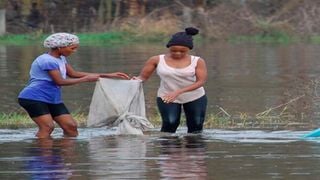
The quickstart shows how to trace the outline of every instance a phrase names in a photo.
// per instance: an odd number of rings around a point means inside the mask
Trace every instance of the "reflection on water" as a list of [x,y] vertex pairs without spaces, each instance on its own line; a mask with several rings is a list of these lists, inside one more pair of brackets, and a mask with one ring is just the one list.
[[116,179],[125,178],[142,179],[146,179],[146,175],[147,171],[145,162],[146,156],[146,141],[145,137],[141,136],[132,137],[128,136],[111,136],[107,137],[102,137],[94,139],[94,141],[90,141],[89,145],[91,168],[95,170],[91,173],[95,176],[95,179]]
[[204,141],[201,137],[201,135],[195,136],[189,135],[181,138],[178,136],[171,136],[159,137],[156,144],[155,144],[160,151],[159,156],[159,160],[160,178],[175,178],[204,179],[208,179],[208,174],[207,165],[205,160],[206,158],[206,145]]
[[68,163],[66,162],[66,158],[73,158],[74,152],[74,139],[68,139],[66,138],[64,139],[55,140],[51,139],[37,139],[31,143],[31,147],[27,148],[27,155],[28,157],[23,171],[30,172],[30,179],[67,179],[72,176],[72,171],[68,167]]
[[76,171],[74,171],[73,163],[81,161],[83,155],[81,151],[76,147],[80,145],[76,139],[64,138],[59,139],[29,139],[28,141],[5,143],[1,145],[1,150],[4,150],[0,154],[0,166],[1,168],[0,179],[70,179],[70,177],[81,175]]
[[310,139],[302,140],[301,138],[307,131],[240,131],[206,130],[200,135],[193,135],[185,134],[185,129],[178,129],[177,134],[169,134],[161,133],[157,130],[149,132],[142,136],[120,136],[115,134],[117,130],[100,128],[88,129],[80,129],[80,136],[76,138],[66,138],[60,137],[58,132],[53,135],[53,139],[33,139],[27,134],[33,134],[34,129],[24,129],[25,139],[17,133],[21,130],[8,130],[0,132],[0,179],[133,179],[241,179],[245,180],[250,179],[318,179],[320,172],[319,168],[320,162],[320,139]]

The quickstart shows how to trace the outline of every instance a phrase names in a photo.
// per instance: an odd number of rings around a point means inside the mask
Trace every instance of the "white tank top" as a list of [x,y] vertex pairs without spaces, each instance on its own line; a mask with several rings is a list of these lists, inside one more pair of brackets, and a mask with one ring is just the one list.
[[[160,86],[158,90],[157,95],[158,97],[162,97],[166,94],[175,90],[183,88],[192,84],[195,83],[196,79],[195,68],[196,70],[197,63],[200,57],[195,56],[191,56],[191,63],[189,66],[182,68],[173,68],[166,64],[165,60],[164,55],[159,55],[159,61],[157,67],[157,73],[161,80],[160,82]],[[205,95],[205,91],[203,87],[200,87],[200,88],[180,94],[176,99],[174,102],[177,103],[185,103],[193,101]]]

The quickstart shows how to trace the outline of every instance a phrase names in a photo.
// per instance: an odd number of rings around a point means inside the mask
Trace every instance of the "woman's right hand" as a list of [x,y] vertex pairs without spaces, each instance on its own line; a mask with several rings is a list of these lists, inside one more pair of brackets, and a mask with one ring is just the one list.
[[143,80],[138,76],[134,76],[129,80],[137,80],[141,82],[143,82]]

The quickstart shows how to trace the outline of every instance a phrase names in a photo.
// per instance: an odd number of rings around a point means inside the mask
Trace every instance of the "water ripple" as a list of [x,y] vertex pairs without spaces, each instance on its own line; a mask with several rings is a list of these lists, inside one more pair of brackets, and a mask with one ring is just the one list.
[[[212,129],[206,129],[201,135],[205,141],[225,141],[234,142],[267,143],[286,143],[303,140],[316,142],[320,142],[320,138],[314,138],[302,139],[303,135],[307,134],[307,131],[291,131],[287,130],[277,131],[250,130],[234,130]],[[27,128],[23,129],[0,129],[0,143],[7,142],[23,141],[33,139],[35,138],[36,128]],[[116,132],[116,128],[107,128],[79,128],[79,135],[76,139],[83,140],[88,140],[96,137],[113,136],[117,135]],[[182,137],[187,136],[198,136],[196,135],[186,133],[186,128],[181,126],[175,134],[170,134],[162,133],[161,135],[162,137],[169,136],[178,136]],[[148,136],[157,138],[157,141],[161,141],[161,136],[159,139],[159,129],[156,129],[145,134]],[[63,133],[61,129],[56,128],[52,135],[53,138],[61,138]]]

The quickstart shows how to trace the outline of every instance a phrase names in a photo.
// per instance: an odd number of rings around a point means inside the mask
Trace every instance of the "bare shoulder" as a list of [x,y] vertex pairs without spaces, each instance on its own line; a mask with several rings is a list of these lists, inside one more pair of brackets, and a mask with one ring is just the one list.
[[155,56],[153,56],[148,59],[147,62],[149,64],[157,65],[159,61],[159,56],[157,55]]
[[198,60],[197,64],[206,64],[204,59],[201,58],[201,56]]

